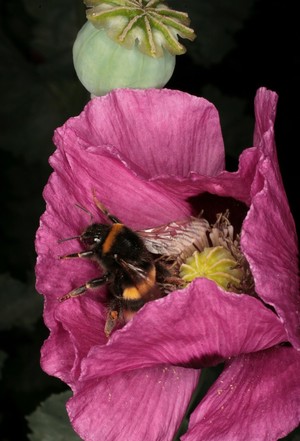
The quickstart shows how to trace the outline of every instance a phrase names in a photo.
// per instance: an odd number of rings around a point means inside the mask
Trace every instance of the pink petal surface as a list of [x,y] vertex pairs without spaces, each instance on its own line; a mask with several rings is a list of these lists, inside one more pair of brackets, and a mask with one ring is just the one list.
[[252,193],[252,203],[246,219],[243,225],[241,242],[243,251],[249,261],[255,280],[256,290],[263,300],[275,308],[286,328],[290,341],[300,350],[300,293],[297,239],[295,225],[288,204],[279,170],[274,139],[274,122],[276,110],[277,95],[264,89],[260,89],[257,94],[255,102],[256,116],[256,126],[254,139],[262,153],[258,164],[255,178],[251,189]]
[[166,174],[184,177],[195,171],[202,174],[214,175],[224,169],[224,148],[218,113],[214,106],[206,100],[176,90],[158,89],[137,90],[127,89],[114,90],[105,96],[91,100],[78,118],[70,119],[64,126],[75,132],[82,149],[92,146],[114,146],[116,153],[131,163],[129,164],[146,178]]
[[226,367],[197,408],[191,415],[188,432],[180,439],[184,441],[276,441],[287,435],[291,431],[300,423],[300,353],[289,347],[276,347],[258,353],[245,355],[236,358]]
[[[92,198],[92,190],[96,191],[97,198],[108,207],[111,212],[122,218],[120,219],[133,229],[152,222],[160,223],[169,222],[171,215],[173,219],[188,213],[187,203],[177,200],[162,189],[155,183],[151,184],[142,177],[138,175],[112,153],[110,149],[104,146],[90,147],[85,150],[78,145],[77,135],[66,126],[56,132],[55,141],[59,148],[49,161],[56,172],[53,177],[52,188],[46,189],[45,196],[46,200],[51,200],[54,196],[61,197],[57,190],[61,191],[62,186],[67,187],[67,191],[73,193],[73,197],[67,205],[67,213],[65,213],[65,222],[70,216],[70,209],[77,211],[78,216],[87,224],[91,221],[84,213],[74,207],[75,202],[83,205],[93,213],[96,221],[105,221],[101,218]],[[66,199],[62,199],[61,204],[66,206]],[[80,225],[77,220],[77,230]],[[55,207],[59,207],[56,201]],[[150,202],[145,204],[145,200]]]
[[41,364],[44,370],[49,374],[58,377],[73,387],[77,380],[81,372],[81,362],[87,354],[92,346],[99,345],[105,345],[107,341],[104,331],[106,312],[105,307],[100,303],[92,298],[86,296],[80,300],[75,298],[73,302],[65,302],[61,304],[56,308],[54,316],[56,323],[50,336],[44,344],[41,353]]
[[193,391],[196,386],[199,376],[199,370],[168,366],[160,366],[155,368],[137,370],[102,378],[96,381],[86,381],[77,383],[74,393],[74,397],[70,399],[67,405],[68,412],[73,426],[80,436],[86,441],[98,440],[113,441],[172,441],[183,417]]
[[151,182],[159,183],[161,187],[171,195],[179,200],[185,200],[192,197],[198,196],[202,193],[207,192],[211,194],[226,197],[231,197],[244,203],[250,205],[252,200],[251,187],[255,174],[256,167],[259,157],[259,151],[254,148],[248,148],[241,154],[239,162],[239,168],[237,172],[229,172],[225,171],[221,172],[216,176],[205,176],[193,173],[189,179],[177,177],[163,176],[155,178]]
[[216,364],[229,357],[244,353],[258,351],[286,340],[286,336],[282,325],[274,313],[263,306],[259,300],[243,295],[228,293],[217,287],[215,283],[205,279],[198,279],[186,289],[175,292],[164,298],[147,304],[122,330],[115,332],[106,346],[94,346],[82,364],[82,379],[98,378],[104,375],[111,375],[117,372],[164,364],[184,365],[190,367],[202,367]]

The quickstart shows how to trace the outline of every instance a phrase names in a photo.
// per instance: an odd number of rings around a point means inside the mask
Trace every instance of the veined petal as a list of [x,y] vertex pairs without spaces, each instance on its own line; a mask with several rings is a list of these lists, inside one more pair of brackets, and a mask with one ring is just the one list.
[[152,178],[166,174],[185,178],[194,172],[205,175],[215,175],[224,169],[224,149],[218,113],[214,106],[203,98],[199,98],[179,91],[150,89],[144,90],[121,89],[113,91],[106,96],[95,98],[89,102],[82,113],[76,118],[70,118],[58,132],[62,137],[67,130],[74,133],[74,138],[83,150],[93,146],[112,146],[138,170],[143,170],[144,176],[148,178]]
[[255,123],[253,139],[254,145],[261,147],[265,154],[273,158],[277,168],[279,171],[279,167],[277,159],[276,149],[274,149],[273,143],[262,143],[262,139],[270,130],[274,126],[276,115],[278,96],[275,92],[269,90],[264,87],[262,87],[257,90],[254,102],[255,119]]
[[121,441],[125,440],[136,441],[172,441],[183,417],[193,392],[196,386],[200,372],[196,370],[170,366],[160,366],[155,368],[137,370],[108,377],[100,378],[96,381],[89,381],[79,382],[74,390],[74,397],[70,399],[67,405],[67,409],[73,426],[80,436],[86,441],[98,440],[113,441]]
[[[75,299],[71,302],[57,303],[54,309],[55,324],[50,327],[51,331],[50,335],[43,345],[41,353],[41,364],[44,370],[50,375],[55,376],[61,379],[71,386],[75,384],[81,372],[81,362],[93,346],[100,344],[105,345],[107,341],[104,330],[106,315],[106,309],[99,299],[95,300],[92,294],[81,299]],[[45,315],[47,316],[51,310],[45,307]]]
[[300,421],[300,353],[290,347],[277,347],[253,354],[243,355],[230,362],[216,381],[200,404],[191,416],[188,431],[180,440],[185,441],[277,441],[296,428]]
[[[139,169],[134,166],[130,167],[124,158],[115,147],[109,145],[87,146],[80,148],[81,142],[78,138],[78,134],[74,131],[68,129],[67,136],[61,130],[56,132],[55,140],[60,149],[51,157],[50,163],[56,172],[52,180],[60,180],[64,186],[72,189],[73,197],[68,199],[73,202],[73,208],[75,202],[88,209],[93,214],[95,222],[100,220],[99,212],[93,200],[93,190],[95,190],[97,198],[114,214],[131,228],[139,228],[167,222],[188,215],[188,203],[174,198],[156,184],[152,184],[143,176],[139,176]],[[50,183],[45,193],[45,198],[50,201],[55,190],[50,178]],[[79,216],[87,226],[90,219],[81,211],[77,209],[77,226]],[[74,149],[74,144],[79,148]]]
[[174,292],[162,299],[148,303],[136,315],[124,328],[114,333],[106,346],[94,346],[82,364],[82,379],[89,379],[124,371],[163,364],[181,365],[189,367],[203,367],[217,364],[229,357],[261,350],[287,340],[283,327],[276,315],[271,311],[264,307],[260,301],[247,295],[236,294],[227,292],[218,287],[215,283],[206,279],[196,279],[186,289]]
[[56,377],[70,385],[74,384],[74,378],[72,371],[74,367],[76,355],[75,354],[75,350],[68,333],[66,332],[61,323],[57,323],[56,326],[52,326],[50,335],[41,348],[41,368],[48,374]]
[[286,327],[290,341],[300,350],[300,295],[297,238],[294,220],[289,208],[278,165],[274,140],[274,123],[277,95],[265,89],[259,89],[256,99],[256,126],[254,138],[258,148],[261,153],[252,187],[252,203],[246,219],[243,225],[241,243],[243,251],[249,262],[255,280],[256,290],[263,300],[274,307]]
[[198,196],[205,192],[215,195],[225,197],[230,197],[242,202],[249,206],[251,203],[251,189],[259,156],[259,151],[255,148],[248,148],[241,154],[239,162],[239,168],[237,172],[232,172],[222,171],[216,176],[208,176],[194,173],[188,178],[173,176],[162,175],[162,176],[153,178],[151,181],[157,183],[169,193],[179,199],[186,199]]

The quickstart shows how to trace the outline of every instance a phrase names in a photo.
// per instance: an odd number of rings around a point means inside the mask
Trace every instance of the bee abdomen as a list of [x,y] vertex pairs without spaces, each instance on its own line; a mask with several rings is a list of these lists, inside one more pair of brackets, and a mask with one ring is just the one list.
[[156,283],[156,269],[154,264],[151,265],[145,274],[145,276],[140,278],[140,279],[135,281],[134,285],[124,288],[122,296],[126,300],[137,300],[142,298],[146,296],[151,292],[154,287]]
[[140,292],[135,286],[130,286],[132,287],[128,287],[123,290],[122,296],[124,299],[125,300],[139,300],[143,297],[142,296]]

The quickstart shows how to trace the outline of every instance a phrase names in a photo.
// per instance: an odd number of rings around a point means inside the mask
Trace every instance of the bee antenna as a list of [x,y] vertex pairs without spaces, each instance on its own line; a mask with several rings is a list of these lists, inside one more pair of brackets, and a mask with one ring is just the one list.
[[58,243],[60,243],[70,240],[77,239],[81,237],[79,234],[78,236],[68,237],[69,238],[58,239]]
[[75,206],[80,209],[87,213],[88,215],[89,213],[91,224],[93,220],[93,218],[94,218],[92,213],[89,210],[82,206],[76,203],[75,202]]
[[94,202],[96,206],[105,216],[108,219],[112,222],[115,223],[122,223],[119,219],[110,213],[109,212],[105,207],[97,198],[96,194],[95,189],[92,189],[93,199]]
[[105,207],[97,198],[95,189],[92,189],[93,199],[94,202],[97,208],[107,217],[108,213],[107,209]]

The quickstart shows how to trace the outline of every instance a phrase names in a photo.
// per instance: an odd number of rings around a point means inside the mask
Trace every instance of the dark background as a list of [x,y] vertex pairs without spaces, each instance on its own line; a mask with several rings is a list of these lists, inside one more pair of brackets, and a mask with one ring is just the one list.
[[[50,396],[67,390],[65,385],[43,373],[39,365],[40,348],[48,333],[42,321],[42,298],[36,292],[34,286],[34,270],[35,260],[34,239],[40,216],[45,208],[42,192],[51,171],[47,160],[54,149],[52,138],[54,129],[64,123],[67,118],[79,114],[89,97],[77,79],[72,64],[72,44],[85,18],[82,0],[39,0],[0,0],[0,80],[1,102],[0,115],[1,195],[0,238],[1,242],[0,299],[0,441],[46,440],[47,428],[39,436],[36,428],[44,417],[46,426],[57,426],[61,434],[64,429],[59,424],[69,424],[58,419],[66,416],[54,415],[51,406],[42,408],[43,415],[35,412],[38,406]],[[300,124],[299,97],[300,61],[298,17],[294,1],[266,0],[223,1],[179,0],[168,3],[188,12],[198,39],[188,46],[188,54],[178,57],[174,75],[166,86],[209,98],[219,108],[226,148],[228,170],[236,170],[238,154],[245,148],[251,146],[254,121],[253,114],[253,102],[257,88],[264,86],[278,93],[279,97],[275,129],[279,161],[286,191],[299,233],[299,175],[298,156],[299,148],[298,131]],[[296,431],[286,439],[300,439]],[[61,439],[76,439],[72,434]]]

